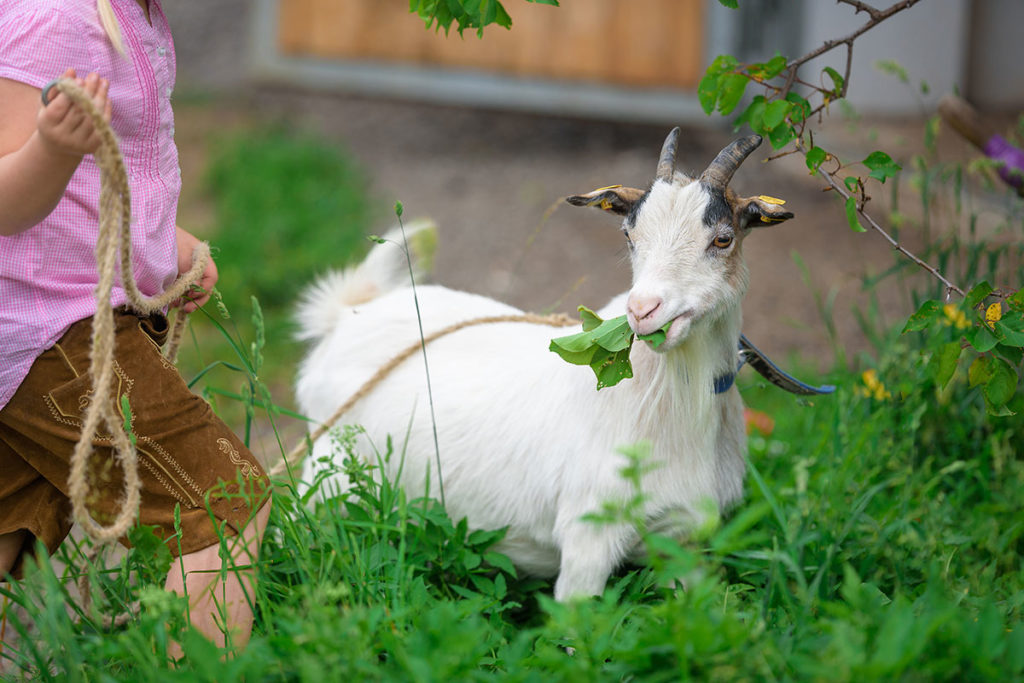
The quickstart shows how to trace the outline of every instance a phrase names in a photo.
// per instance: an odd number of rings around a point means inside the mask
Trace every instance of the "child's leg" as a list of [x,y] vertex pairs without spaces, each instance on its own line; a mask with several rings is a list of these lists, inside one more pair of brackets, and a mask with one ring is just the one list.
[[[248,640],[252,617],[246,594],[252,595],[252,571],[233,572],[233,567],[253,564],[269,511],[270,482],[251,453],[201,398],[193,394],[175,368],[162,357],[155,341],[167,324],[161,319],[143,319],[119,311],[115,316],[116,330],[114,396],[127,399],[128,410],[116,397],[116,408],[135,434],[142,491],[139,522],[152,528],[181,559],[165,585],[191,598],[195,626],[221,643],[226,625],[230,641],[237,645]],[[0,534],[26,528],[53,551],[66,534],[68,528],[34,528],[68,523],[67,486],[70,456],[81,432],[81,409],[89,402],[93,387],[88,373],[91,326],[88,320],[74,324],[56,345],[40,356],[12,399],[0,412],[0,519]],[[109,439],[97,437],[88,469],[90,515],[107,524],[119,510],[123,479],[120,467],[110,454]],[[8,483],[8,459],[27,468],[26,478],[50,488],[59,501],[31,494],[26,483]],[[8,501],[22,501],[27,511],[17,514]],[[222,564],[219,553],[222,542],[232,559]],[[4,459],[7,450],[18,457]],[[218,612],[227,605],[226,617]]]
[[[254,598],[255,579],[254,570],[247,567],[255,562],[272,506],[268,500],[239,535],[229,538],[225,542],[231,559],[222,562],[220,555],[221,545],[217,544],[179,557],[170,570],[165,586],[169,590],[189,597],[191,622],[204,635],[220,647],[230,642],[234,648],[243,648],[249,639],[253,618],[251,605]],[[176,660],[183,654],[178,643],[172,643],[170,655]]]

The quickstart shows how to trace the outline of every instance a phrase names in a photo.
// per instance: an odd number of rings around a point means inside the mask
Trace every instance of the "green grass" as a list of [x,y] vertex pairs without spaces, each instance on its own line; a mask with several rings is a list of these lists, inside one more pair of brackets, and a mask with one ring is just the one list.
[[[653,566],[620,570],[601,598],[569,605],[552,602],[549,582],[519,577],[506,558],[489,550],[501,533],[473,532],[446,517],[440,505],[375,481],[353,458],[339,462],[359,484],[344,497],[308,507],[289,490],[279,492],[259,568],[255,637],[247,649],[227,664],[184,624],[182,604],[157,589],[166,558],[155,544],[143,544],[110,573],[94,572],[107,610],[140,598],[145,608],[131,624],[107,633],[92,614],[77,625],[63,609],[70,599],[58,578],[46,570],[4,592],[28,610],[39,633],[17,656],[33,677],[75,680],[161,679],[175,676],[189,680],[682,680],[1007,680],[1024,675],[1024,576],[1019,558],[1024,547],[1024,465],[1018,453],[1024,430],[1020,420],[993,420],[962,376],[941,394],[931,381],[926,357],[909,338],[890,333],[876,367],[893,398],[880,401],[863,395],[861,375],[838,368],[830,379],[841,387],[835,395],[807,401],[784,394],[744,372],[743,393],[749,404],[775,418],[773,433],[751,435],[747,497],[736,510],[687,546],[649,536]],[[163,657],[168,631],[185,641],[189,659],[169,671]],[[352,452],[352,432],[341,432],[336,446],[340,457]],[[687,590],[657,588],[678,575],[686,577]],[[1024,410],[1024,397],[1018,395],[1012,407]]]
[[[260,379],[275,387],[290,384],[292,371],[301,355],[300,345],[294,342],[291,315],[301,289],[329,269],[341,267],[360,259],[369,247],[367,236],[387,218],[387,206],[369,195],[365,174],[343,148],[307,133],[287,131],[283,125],[263,126],[214,140],[203,182],[213,206],[213,224],[202,232],[208,234],[220,277],[217,285],[221,306],[211,303],[207,317],[196,313],[194,331],[183,345],[179,364],[185,376],[191,376],[233,352],[223,335],[206,319],[214,319],[246,346],[253,342],[256,329],[251,323],[254,296],[259,302],[265,335],[276,340],[274,354],[265,365]],[[242,380],[232,391],[248,384]],[[223,379],[222,369],[214,373]]]

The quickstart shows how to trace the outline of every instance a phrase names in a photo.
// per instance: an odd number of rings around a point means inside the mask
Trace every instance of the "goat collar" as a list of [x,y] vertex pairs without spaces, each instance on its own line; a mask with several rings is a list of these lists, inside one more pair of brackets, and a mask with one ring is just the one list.
[[714,379],[713,390],[716,395],[724,393],[732,387],[735,381],[736,375],[735,371],[717,377]]

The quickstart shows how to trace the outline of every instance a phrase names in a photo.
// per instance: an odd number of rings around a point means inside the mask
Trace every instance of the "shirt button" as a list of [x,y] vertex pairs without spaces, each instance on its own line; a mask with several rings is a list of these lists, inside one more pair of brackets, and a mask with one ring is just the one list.
[[169,87],[165,89],[165,93],[167,97],[170,97],[172,93],[172,88]]
[[166,54],[166,48],[162,46],[158,46],[157,51],[158,55],[163,56]]

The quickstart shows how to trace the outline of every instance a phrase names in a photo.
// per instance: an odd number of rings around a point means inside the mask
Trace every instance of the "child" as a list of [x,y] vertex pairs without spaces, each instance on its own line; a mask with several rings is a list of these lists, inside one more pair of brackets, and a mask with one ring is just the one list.
[[[52,90],[47,106],[40,105],[41,88],[57,75],[75,78],[111,123],[120,141],[131,186],[134,273],[142,293],[152,297],[189,268],[196,238],[175,225],[180,180],[170,100],[175,74],[175,51],[159,0],[2,0],[0,7],[0,576],[19,575],[23,558],[39,541],[52,553],[69,532],[68,472],[70,455],[80,432],[82,411],[90,397],[89,351],[98,275],[94,251],[98,227],[99,171],[91,154],[99,145],[92,123],[65,95]],[[167,578],[166,588],[189,596],[192,623],[216,643],[243,646],[251,631],[252,570],[221,572],[218,527],[228,537],[229,567],[249,565],[255,558],[270,510],[267,478],[252,455],[159,354],[168,327],[163,315],[140,316],[125,308],[126,292],[115,284],[110,303],[116,309],[115,396],[128,395],[143,487],[139,523],[155,526],[177,558]],[[120,467],[112,460],[109,440],[97,435],[90,465],[90,512],[100,523],[108,522],[117,514],[122,485]],[[182,304],[187,312],[204,303],[218,275],[211,261],[200,283],[205,292]],[[175,538],[174,507],[180,507],[181,538]],[[218,624],[221,609],[226,616],[227,635]]]

